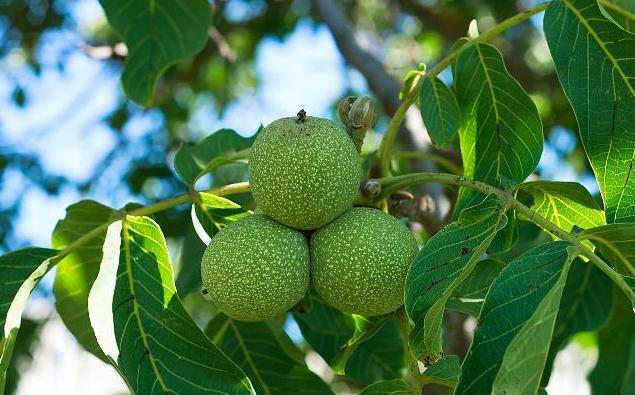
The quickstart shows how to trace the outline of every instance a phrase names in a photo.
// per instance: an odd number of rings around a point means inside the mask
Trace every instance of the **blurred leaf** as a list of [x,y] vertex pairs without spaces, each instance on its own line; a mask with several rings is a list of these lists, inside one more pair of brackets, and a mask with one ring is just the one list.
[[[521,182],[534,171],[540,159],[543,145],[542,124],[535,104],[518,82],[507,72],[500,52],[489,44],[476,44],[464,50],[458,58],[453,69],[455,88],[462,114],[460,134],[460,144],[465,176],[481,181],[506,188]],[[463,208],[471,206],[478,197],[476,192],[461,187],[456,212],[460,213]]]
[[204,47],[208,39],[208,29],[211,18],[210,5],[206,0],[190,0],[186,3],[178,1],[156,1],[127,0],[123,3],[116,0],[100,0],[110,24],[120,35],[128,47],[128,55],[122,77],[123,87],[127,95],[134,101],[143,105],[151,104],[154,88],[159,77],[170,65],[196,54]]
[[428,366],[442,356],[441,334],[442,320],[447,300],[458,286],[467,278],[499,230],[505,226],[506,217],[498,202],[493,196],[489,196],[483,203],[463,211],[457,221],[448,225],[428,240],[417,256],[410,269],[406,280],[405,307],[409,317],[413,320],[415,325],[410,334],[410,345],[418,359],[422,360]]
[[104,258],[97,278],[89,296],[90,319],[102,349],[115,365],[134,393],[167,393],[186,394],[208,392],[220,392],[228,394],[254,394],[249,378],[211,342],[198,327],[183,307],[176,292],[171,265],[165,240],[159,227],[151,218],[127,216],[109,226],[104,246]]
[[301,353],[277,324],[270,322],[243,322],[231,319],[224,314],[219,313],[210,321],[205,332],[207,336],[240,366],[252,380],[257,393],[276,395],[293,394],[332,394],[330,388],[317,376],[308,369],[302,359],[294,358],[285,351],[291,349],[297,353]]
[[205,245],[199,238],[194,229],[193,225],[190,225],[183,239],[179,260],[180,262],[178,275],[176,279],[176,287],[179,295],[182,299],[191,292],[202,286],[201,273],[200,269],[202,256],[205,250]]
[[608,223],[635,222],[635,140],[633,136],[635,121],[633,114],[635,101],[635,36],[623,30],[605,18],[595,0],[554,0],[547,8],[544,19],[544,30],[561,84],[576,115],[580,130],[580,136],[599,185],[603,199]]
[[407,386],[403,381],[399,379],[384,381],[369,385],[359,394],[362,395],[407,395],[411,394],[411,393]]
[[457,100],[454,94],[441,80],[436,77],[430,78],[424,77],[418,100],[420,112],[427,130],[430,138],[435,146],[441,147],[448,146],[452,141],[458,132],[459,124],[460,112]]
[[[538,390],[538,386],[551,339],[553,327],[570,264],[574,256],[570,252],[571,244],[562,240],[541,245],[529,251],[507,265],[491,286],[483,306],[472,344],[462,366],[462,374],[455,392],[456,395],[490,393],[503,394],[501,390],[510,385],[515,386],[509,394],[534,393]],[[524,363],[516,364],[520,358]]]
[[485,297],[492,283],[504,267],[504,263],[491,258],[482,260],[476,264],[474,269],[469,275],[454,291],[447,303],[446,308],[458,311],[472,316],[478,318]]
[[231,129],[221,129],[211,134],[195,145],[189,145],[185,144],[180,147],[175,156],[175,170],[187,185],[193,186],[200,177],[223,165],[246,159],[248,155],[248,150],[256,137],[246,138],[241,136]]
[[598,204],[588,191],[581,184],[574,182],[542,181],[534,181],[520,184],[518,190],[526,192],[533,196],[533,204],[531,208],[541,216],[569,232],[576,226],[582,229],[592,228],[606,223],[604,212],[600,208]]
[[557,353],[566,345],[571,336],[579,332],[597,330],[607,322],[613,301],[613,286],[611,280],[599,269],[591,263],[576,259],[571,266],[561,300],[560,307],[554,328],[553,335],[545,369],[542,379],[541,386],[546,387],[550,378],[552,366]]
[[458,381],[461,371],[458,355],[450,355],[440,359],[422,373],[422,381],[427,384],[438,384],[450,387],[455,387]]
[[614,21],[624,29],[635,34],[635,3],[631,0],[597,0],[599,4],[602,8],[610,17]]
[[612,224],[591,228],[584,231],[579,235],[580,240],[588,239],[595,245],[600,253],[622,273],[628,273],[635,276],[635,223],[631,224],[623,224]]
[[[6,381],[4,390],[4,394],[9,395],[14,394],[23,374],[26,376],[32,366],[33,356],[33,351],[37,347],[40,336],[40,331],[42,326],[47,320],[32,320],[27,318],[22,320],[20,327],[20,334],[16,339],[12,354],[11,362],[6,373]],[[2,384],[0,384],[0,395],[2,392]],[[0,340],[0,350],[2,347]]]
[[210,239],[225,226],[246,216],[251,215],[251,211],[245,209],[230,200],[205,192],[200,192],[196,201],[192,209],[192,221],[200,239],[207,245]]
[[[97,236],[73,251],[58,263],[53,290],[56,301],[56,308],[65,325],[77,340],[81,346],[102,360],[106,361],[106,357],[100,349],[90,324],[88,313],[88,297],[90,289],[97,276],[103,253],[102,248],[106,233],[105,227]],[[52,247],[62,250],[82,236],[96,228],[112,221],[116,215],[116,210],[91,200],[84,200],[69,206],[66,210],[66,217],[57,223],[52,235]]]
[[611,317],[607,325],[603,327],[598,336],[599,356],[595,367],[588,376],[593,394],[628,394],[635,393],[635,317],[632,308],[620,292],[616,290]]
[[32,291],[53,264],[51,258],[58,254],[57,250],[31,247],[10,252],[0,257],[0,328],[4,328],[0,339],[0,395],[4,392],[6,373],[8,369],[20,324],[23,310]]

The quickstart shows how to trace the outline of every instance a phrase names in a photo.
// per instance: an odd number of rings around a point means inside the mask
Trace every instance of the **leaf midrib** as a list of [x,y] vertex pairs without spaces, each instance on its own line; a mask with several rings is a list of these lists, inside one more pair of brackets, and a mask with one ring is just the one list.
[[624,82],[632,96],[635,98],[635,89],[629,82],[628,77],[627,77],[617,61],[617,59],[613,57],[609,50],[607,48],[605,44],[600,38],[595,31],[581,13],[581,12],[577,10],[569,0],[562,0],[563,4],[574,14],[581,24],[585,27],[587,31],[593,38],[605,54]]
[[256,378],[261,385],[266,394],[273,395],[270,389],[261,376],[257,367],[252,358],[250,353],[243,340],[242,336],[231,319],[229,319],[229,325],[231,327],[244,354],[248,364],[256,377]]
[[130,291],[132,296],[133,312],[134,315],[140,330],[141,339],[148,354],[148,358],[151,364],[151,367],[164,393],[168,393],[169,389],[164,382],[156,364],[152,351],[150,349],[143,324],[140,317],[139,307],[132,277],[132,266],[130,250],[130,238],[128,230],[127,220],[125,217],[122,222],[123,227],[122,228],[124,235],[125,261],[126,265],[126,272],[129,284]]

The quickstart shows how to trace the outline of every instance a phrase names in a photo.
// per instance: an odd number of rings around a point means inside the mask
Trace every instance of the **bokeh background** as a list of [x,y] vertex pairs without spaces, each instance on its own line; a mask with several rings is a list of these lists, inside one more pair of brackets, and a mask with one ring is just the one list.
[[[86,197],[116,208],[132,201],[144,204],[170,197],[185,190],[173,171],[172,160],[175,152],[182,142],[195,142],[218,129],[230,127],[246,137],[276,118],[293,115],[302,107],[311,115],[335,118],[335,103],[344,96],[367,94],[375,98],[378,120],[364,147],[367,152],[377,146],[390,114],[396,109],[404,75],[422,62],[433,65],[447,52],[455,40],[464,35],[471,20],[476,19],[481,31],[533,4],[529,1],[465,0],[264,1],[260,0],[211,1],[213,19],[206,48],[196,57],[170,68],[158,85],[152,107],[141,108],[125,98],[119,80],[127,49],[108,25],[97,0],[0,0],[0,254],[28,245],[49,246],[51,232],[68,205]],[[124,394],[126,389],[114,370],[80,349],[55,313],[52,291],[53,271],[37,289],[27,307],[14,358],[8,394]],[[542,14],[510,30],[493,43],[503,52],[508,68],[535,100],[544,122],[546,143],[537,174],[544,179],[572,180],[580,182],[595,195],[598,191],[577,135],[574,116],[560,88],[542,32]],[[592,337],[583,335],[559,355],[549,389],[549,394],[582,394],[590,392],[584,378],[596,358]],[[168,239],[174,263],[181,266],[182,237],[189,228],[189,211],[185,208],[172,210],[156,217]],[[415,107],[408,114],[400,143],[405,149],[427,152],[432,149]],[[218,183],[244,176],[238,168],[202,182]],[[192,312],[206,308],[196,293],[185,301]],[[436,152],[455,162],[460,160],[455,151]],[[287,328],[294,339],[300,339],[292,322]],[[451,85],[451,73],[445,71],[440,77]]]

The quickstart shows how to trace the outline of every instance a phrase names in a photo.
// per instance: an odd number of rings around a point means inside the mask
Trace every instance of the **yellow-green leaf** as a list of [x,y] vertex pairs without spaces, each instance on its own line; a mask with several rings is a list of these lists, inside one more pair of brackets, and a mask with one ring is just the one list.
[[556,67],[560,82],[577,118],[581,139],[597,180],[603,198],[607,223],[635,222],[635,108],[635,35],[620,28],[604,16],[595,0],[553,0],[545,12],[544,29],[548,45]]

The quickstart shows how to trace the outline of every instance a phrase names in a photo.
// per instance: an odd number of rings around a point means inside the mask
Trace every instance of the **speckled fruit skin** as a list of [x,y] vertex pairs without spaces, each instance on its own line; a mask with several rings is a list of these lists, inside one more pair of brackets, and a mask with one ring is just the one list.
[[327,303],[347,313],[371,316],[385,314],[393,311],[403,304],[405,279],[409,268],[418,251],[417,243],[409,229],[402,224],[395,218],[381,211],[369,208],[358,207],[351,209],[326,226],[314,232],[311,238],[311,263],[312,285]]
[[257,204],[264,213],[281,223],[297,229],[309,230],[318,228],[328,223],[352,206],[358,192],[361,170],[361,162],[354,144],[344,129],[330,120],[312,117],[306,117],[303,122],[298,122],[296,118],[284,118],[274,121],[260,132],[251,149],[249,168],[249,176],[250,188]]
[[230,224],[214,236],[204,252],[201,267],[202,282],[216,305],[231,318],[246,321],[259,321],[273,318],[283,313],[295,305],[306,293],[309,283],[309,250],[307,240],[300,232],[280,224],[265,215],[255,214]]

